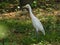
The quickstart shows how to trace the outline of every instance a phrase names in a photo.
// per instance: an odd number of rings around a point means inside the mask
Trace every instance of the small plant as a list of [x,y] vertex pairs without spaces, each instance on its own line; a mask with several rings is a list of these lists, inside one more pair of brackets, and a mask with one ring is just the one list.
[[0,22],[0,39],[6,38],[9,34],[9,30],[7,26],[6,25],[2,23],[2,25]]

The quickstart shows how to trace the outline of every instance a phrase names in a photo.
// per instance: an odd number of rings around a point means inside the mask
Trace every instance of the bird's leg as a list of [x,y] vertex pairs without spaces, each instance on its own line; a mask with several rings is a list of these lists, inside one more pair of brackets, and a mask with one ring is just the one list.
[[36,29],[36,36],[38,36],[38,29]]
[[37,43],[39,39],[38,29],[36,27],[36,33]]

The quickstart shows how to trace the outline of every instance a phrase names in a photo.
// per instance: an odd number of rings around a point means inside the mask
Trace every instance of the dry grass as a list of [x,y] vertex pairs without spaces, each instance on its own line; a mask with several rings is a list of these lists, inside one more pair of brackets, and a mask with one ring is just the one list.
[[[15,18],[22,19],[29,18],[28,15],[29,17],[29,13],[24,14],[26,15],[21,15],[22,13],[22,11],[18,11],[16,12],[12,12],[8,13],[0,14],[0,19],[3,19],[1,18],[5,19],[9,19],[12,18],[10,19]],[[52,9],[49,11],[38,8],[37,9],[33,9],[33,13],[38,16],[42,15],[46,15],[44,16],[49,15],[59,15],[60,17],[60,10],[56,10]]]

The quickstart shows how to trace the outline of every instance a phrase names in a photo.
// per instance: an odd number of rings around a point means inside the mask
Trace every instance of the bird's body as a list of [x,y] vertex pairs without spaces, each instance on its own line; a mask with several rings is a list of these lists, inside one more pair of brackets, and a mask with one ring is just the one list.
[[[45,34],[45,32],[43,27],[40,21],[41,20],[38,20],[35,16],[32,20],[32,22],[35,29],[36,27],[36,32],[40,31],[43,32],[44,36]],[[35,19],[35,20],[34,21],[34,19]]]
[[32,10],[29,4],[26,5],[26,6],[29,10],[30,15],[32,22],[33,25],[36,30],[37,34],[39,30],[40,31],[45,35],[45,32],[43,26],[38,18],[36,18],[32,12]]

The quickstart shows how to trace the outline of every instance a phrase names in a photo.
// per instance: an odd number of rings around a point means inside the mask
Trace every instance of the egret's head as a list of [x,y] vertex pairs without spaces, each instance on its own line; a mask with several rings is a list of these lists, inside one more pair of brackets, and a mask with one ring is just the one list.
[[30,5],[28,4],[23,7],[27,8],[30,8]]
[[28,11],[32,12],[31,6],[28,4],[23,7],[26,8],[28,12],[30,12]]

